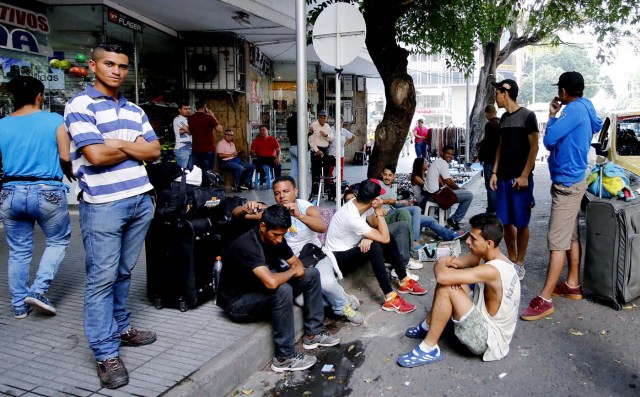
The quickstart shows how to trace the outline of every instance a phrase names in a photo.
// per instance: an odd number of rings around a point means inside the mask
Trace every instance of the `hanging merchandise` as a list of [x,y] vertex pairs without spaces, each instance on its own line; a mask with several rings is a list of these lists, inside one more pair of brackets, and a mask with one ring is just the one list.
[[75,61],[79,63],[83,63],[86,62],[86,56],[84,54],[80,53],[79,53],[75,55]]

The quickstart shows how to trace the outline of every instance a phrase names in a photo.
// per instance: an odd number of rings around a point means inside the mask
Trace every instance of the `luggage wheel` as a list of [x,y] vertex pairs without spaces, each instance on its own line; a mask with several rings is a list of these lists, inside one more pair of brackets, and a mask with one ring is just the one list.
[[179,304],[179,309],[181,312],[185,312],[188,311],[188,306],[186,302],[184,301],[180,301]]
[[154,301],[154,304],[155,308],[159,310],[163,308],[162,300],[160,298],[156,298]]

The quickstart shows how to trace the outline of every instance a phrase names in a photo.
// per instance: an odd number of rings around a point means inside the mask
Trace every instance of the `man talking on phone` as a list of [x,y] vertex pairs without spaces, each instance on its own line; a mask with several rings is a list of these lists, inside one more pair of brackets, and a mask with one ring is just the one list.
[[[558,95],[549,103],[549,119],[543,143],[550,153],[548,161],[550,174],[552,181],[551,194],[552,202],[548,233],[548,243],[550,254],[547,275],[544,287],[539,295],[533,298],[521,315],[522,320],[534,321],[554,313],[553,296],[574,299],[583,299],[579,281],[581,254],[578,229],[578,218],[582,199],[587,186],[585,180],[588,153],[593,135],[601,129],[603,123],[597,116],[593,104],[588,99],[582,98],[584,89],[584,79],[580,73],[574,71],[561,74],[558,83]],[[558,283],[566,258],[568,262],[568,276],[566,281]],[[561,114],[558,118],[558,113],[563,106]]]
[[520,280],[525,276],[525,259],[529,238],[529,223],[531,215],[531,210],[535,203],[533,195],[533,171],[538,150],[538,126],[535,114],[531,111],[519,105],[516,100],[519,90],[517,83],[510,79],[495,83],[491,83],[495,90],[496,104],[507,111],[500,118],[499,129],[500,136],[489,187],[496,191],[496,214],[504,226],[504,239],[510,261],[514,263]]

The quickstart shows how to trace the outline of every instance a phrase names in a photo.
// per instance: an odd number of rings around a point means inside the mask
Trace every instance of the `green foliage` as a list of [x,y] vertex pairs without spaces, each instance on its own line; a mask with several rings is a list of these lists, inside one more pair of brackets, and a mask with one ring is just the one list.
[[525,73],[520,90],[519,101],[525,104],[532,103],[534,73],[533,66],[535,62],[535,102],[547,102],[557,95],[557,87],[552,85],[556,83],[560,74],[566,71],[579,71],[585,79],[585,88],[584,97],[589,98],[593,97],[601,87],[600,66],[587,50],[580,47],[565,45],[551,48],[547,47],[537,48],[528,52],[523,71]]

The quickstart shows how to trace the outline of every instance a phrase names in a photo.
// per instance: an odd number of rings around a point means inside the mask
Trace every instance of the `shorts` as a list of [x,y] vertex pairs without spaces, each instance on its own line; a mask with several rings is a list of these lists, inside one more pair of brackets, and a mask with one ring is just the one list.
[[532,173],[528,179],[529,186],[525,189],[517,190],[512,186],[512,179],[506,180],[498,179],[497,183],[496,198],[496,214],[504,225],[513,225],[517,228],[523,228],[528,227],[531,216],[531,209],[535,204],[535,200],[533,194],[534,183]]
[[482,315],[474,304],[471,309],[463,316],[458,320],[453,320],[455,334],[460,341],[469,348],[470,351],[474,354],[479,355],[484,353],[488,347],[487,341],[488,339],[488,327]]
[[552,200],[548,234],[548,246],[550,251],[565,251],[570,249],[572,242],[579,241],[578,219],[581,203],[587,186],[585,181],[581,181],[568,187],[561,184],[552,184],[550,191]]

